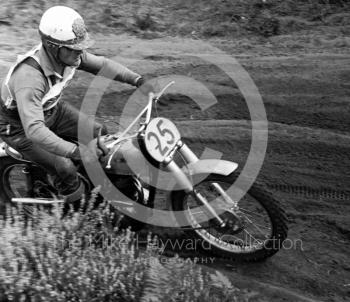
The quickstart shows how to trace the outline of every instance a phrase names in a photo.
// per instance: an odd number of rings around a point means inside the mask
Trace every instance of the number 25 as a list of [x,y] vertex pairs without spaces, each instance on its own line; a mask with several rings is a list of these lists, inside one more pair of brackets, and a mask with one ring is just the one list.
[[[170,138],[165,142],[170,145],[174,143],[175,137],[173,133],[168,129],[162,129],[161,127],[163,123],[163,120],[159,120],[159,121],[157,124],[157,128],[161,136],[165,138],[166,134],[170,135]],[[169,149],[167,146],[162,147],[161,141],[159,137],[153,132],[149,132],[147,136],[147,139],[150,140],[152,136],[153,137],[156,139],[157,143],[157,145],[155,149],[159,149],[160,154],[163,156],[166,154]]]

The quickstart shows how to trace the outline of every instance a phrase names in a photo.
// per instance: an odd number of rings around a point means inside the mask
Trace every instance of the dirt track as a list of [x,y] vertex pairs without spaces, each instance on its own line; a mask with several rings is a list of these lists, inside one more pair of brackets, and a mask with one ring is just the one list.
[[[266,185],[280,199],[290,218],[289,240],[303,244],[282,251],[264,263],[252,264],[222,263],[218,261],[215,266],[206,269],[218,268],[228,276],[233,284],[260,294],[259,298],[268,301],[345,301],[350,294],[350,224],[349,219],[350,143],[350,55],[331,49],[315,54],[303,49],[293,53],[283,53],[266,48],[262,50],[258,46],[236,57],[249,73],[262,94],[269,122],[269,139],[266,159],[258,180]],[[163,100],[159,106],[159,114],[175,118],[188,143],[200,152],[205,147],[210,147],[223,153],[224,158],[231,159],[243,165],[250,149],[251,136],[248,110],[244,100],[236,86],[220,69],[192,56],[197,53],[212,53],[214,48],[195,40],[167,39],[148,41],[125,37],[100,37],[101,45],[95,52],[109,56],[118,55],[121,62],[140,72],[154,75],[186,75],[202,82],[213,91],[219,102],[204,112],[188,98],[175,94],[170,98]],[[99,108],[99,116],[118,116],[132,91],[129,87],[113,83],[105,93]],[[81,73],[66,95],[66,99],[78,106],[93,77]],[[5,40],[0,54],[1,66],[7,66],[15,51],[21,47]],[[231,55],[235,54],[235,45],[225,42],[211,41]],[[141,60],[134,64],[130,59]],[[4,75],[3,69],[0,76]]]
[[[290,239],[295,245],[284,250],[264,263],[247,265],[222,263],[218,264],[234,283],[239,279],[240,286],[260,293],[269,301],[307,301],[307,297],[317,300],[334,301],[345,301],[350,292],[350,265],[349,250],[350,246],[349,201],[350,192],[348,186],[350,179],[348,168],[350,163],[349,87],[350,55],[326,53],[314,54],[310,53],[279,56],[254,54],[236,57],[252,76],[263,97],[269,123],[269,139],[266,159],[258,180],[266,185],[282,202],[290,219]],[[204,112],[190,100],[176,94],[164,100],[159,107],[159,114],[178,119],[178,124],[188,142],[200,152],[206,147],[222,152],[224,157],[244,164],[249,151],[251,139],[248,108],[235,84],[218,68],[199,60],[180,55],[173,42],[159,41],[160,51],[151,41],[140,45],[146,59],[138,68],[152,75],[188,75],[205,83],[217,97],[218,103]],[[118,93],[110,93],[105,96],[109,112],[122,109],[117,105],[111,105],[113,97],[121,97]],[[190,54],[194,52],[193,41],[181,41],[184,49],[188,46]],[[149,49],[158,49],[153,56],[148,55]],[[121,98],[125,100],[129,93],[124,93]],[[135,42],[130,49],[137,49]],[[142,54],[140,49],[137,54]]]

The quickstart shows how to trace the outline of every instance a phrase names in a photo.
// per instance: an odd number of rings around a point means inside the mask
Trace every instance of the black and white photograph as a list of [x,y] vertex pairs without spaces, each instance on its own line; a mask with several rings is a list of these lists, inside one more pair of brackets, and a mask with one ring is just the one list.
[[104,301],[119,302],[225,302],[343,302],[350,300],[350,4],[348,0],[198,0],[0,0],[0,302],[99,302]]

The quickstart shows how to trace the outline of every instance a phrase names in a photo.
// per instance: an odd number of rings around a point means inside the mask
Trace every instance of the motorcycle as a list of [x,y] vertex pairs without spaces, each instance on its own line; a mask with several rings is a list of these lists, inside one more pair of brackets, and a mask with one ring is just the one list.
[[[168,217],[161,223],[154,217],[155,203],[157,192],[161,189],[165,192],[167,206],[178,228],[182,229],[193,239],[208,243],[210,247],[210,253],[219,257],[236,260],[253,261],[262,260],[275,254],[282,246],[288,231],[286,215],[278,202],[271,194],[255,183],[250,188],[243,198],[237,199],[230,193],[238,176],[237,170],[238,164],[228,161],[213,159],[199,159],[191,149],[184,143],[176,126],[171,120],[161,117],[152,117],[152,109],[173,82],[164,87],[159,93],[150,93],[148,103],[122,133],[100,136],[89,144],[103,150],[105,155],[99,159],[98,166],[80,165],[78,170],[89,191],[96,185],[105,186],[102,191],[108,192],[103,197],[110,201],[116,210],[132,216],[129,222],[137,224],[139,229],[146,223],[152,224],[157,221],[158,225],[171,227]],[[51,183],[50,178],[45,171],[34,163],[24,160],[18,152],[2,142],[0,146],[0,214],[6,204],[51,205],[64,200],[57,200],[57,193]],[[96,172],[101,169],[105,176]]]

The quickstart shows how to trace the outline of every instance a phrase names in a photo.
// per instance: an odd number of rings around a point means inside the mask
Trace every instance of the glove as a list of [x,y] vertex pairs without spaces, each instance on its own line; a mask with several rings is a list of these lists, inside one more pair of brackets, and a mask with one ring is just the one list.
[[84,157],[84,161],[90,162],[101,158],[99,157],[103,156],[103,151],[98,148],[95,148],[95,150],[92,150],[84,146],[78,147],[80,146],[76,146],[72,151],[67,157],[73,160],[74,161],[82,161]]
[[152,84],[150,84],[150,81],[146,81],[146,80],[143,76],[139,77],[135,85],[142,94],[148,97],[148,96],[150,92],[154,92],[155,90]]
[[66,156],[74,161],[81,161],[81,157],[80,153],[79,146],[75,146],[76,147],[72,150],[73,151]]
[[138,78],[136,82],[135,86],[138,88],[144,84],[145,82],[145,80],[142,76]]

